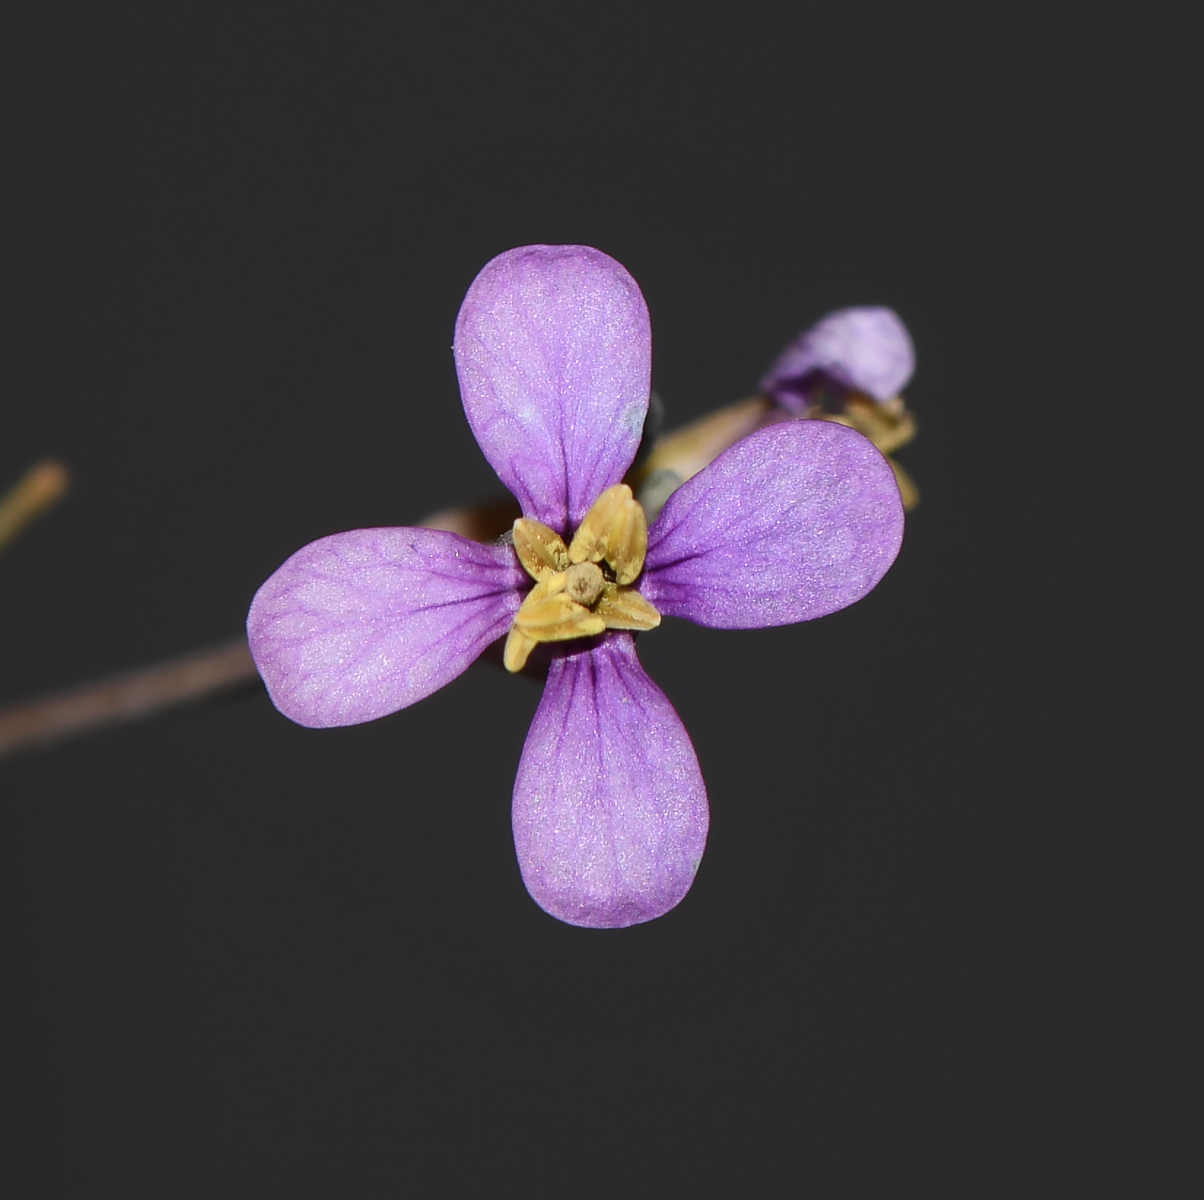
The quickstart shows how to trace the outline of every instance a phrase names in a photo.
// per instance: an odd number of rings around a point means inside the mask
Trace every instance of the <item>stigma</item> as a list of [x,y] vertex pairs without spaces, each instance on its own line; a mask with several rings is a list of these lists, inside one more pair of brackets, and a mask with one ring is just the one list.
[[514,546],[521,564],[536,582],[516,615],[508,636],[503,657],[505,667],[514,673],[522,669],[534,648],[541,643],[596,636],[608,630],[646,631],[660,625],[660,614],[632,585],[642,571],[647,551],[647,523],[644,511],[626,484],[617,484],[600,494],[568,545],[552,528],[529,518],[516,519],[513,529]]

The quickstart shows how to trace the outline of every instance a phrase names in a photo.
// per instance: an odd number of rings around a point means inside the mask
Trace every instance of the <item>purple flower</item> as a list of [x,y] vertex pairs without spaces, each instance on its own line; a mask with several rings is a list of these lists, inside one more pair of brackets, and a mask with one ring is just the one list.
[[910,379],[915,365],[914,350],[906,328],[893,309],[878,307],[849,308],[828,315],[788,345],[761,383],[762,392],[796,415],[807,409],[825,386],[866,395],[881,403],[897,395]]
[[828,422],[787,422],[766,428],[733,446],[673,494],[651,530],[622,479],[637,451],[649,397],[651,344],[647,309],[636,283],[618,262],[587,247],[534,246],[509,251],[490,262],[472,284],[458,318],[454,350],[466,414],[482,450],[523,507],[512,544],[482,545],[448,532],[416,528],[359,530],[323,538],[297,552],[259,589],[247,620],[251,650],[276,707],[303,726],[328,727],[368,721],[402,709],[438,689],[468,667],[490,643],[507,634],[506,663],[514,670],[539,643],[554,642],[543,697],[528,734],[514,790],[513,829],[522,877],[537,903],[556,918],[581,926],[622,927],[652,919],[675,907],[689,889],[703,853],[708,825],[707,798],[693,746],[671,703],[640,667],[632,630],[654,628],[663,613],[720,628],[764,627],[820,617],[856,601],[877,583],[898,553],[903,521],[898,489],[883,457],[860,434]]

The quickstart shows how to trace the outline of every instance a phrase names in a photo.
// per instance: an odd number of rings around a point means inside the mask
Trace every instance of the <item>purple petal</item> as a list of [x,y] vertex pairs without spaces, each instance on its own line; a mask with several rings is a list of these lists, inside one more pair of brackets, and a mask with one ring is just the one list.
[[595,249],[578,246],[530,246],[509,251],[490,261],[472,283],[458,316],[454,350],[465,412],[483,452],[526,513],[563,533],[579,523],[601,491],[622,479],[638,448],[649,399],[651,339],[647,308],[636,282],[618,262]]
[[641,669],[630,634],[611,634],[592,650],[553,659],[543,697],[529,732],[516,781],[513,806],[513,827],[520,868],[529,893],[546,912],[570,924],[599,928],[623,927],[657,918],[677,905],[691,886],[705,846],[708,812],[705,788],[691,741],[669,700]]
[[901,319],[890,308],[868,307],[847,309],[830,314],[789,345],[760,384],[762,391],[796,413],[806,406],[806,393],[819,374],[851,390],[867,394],[880,402],[898,394],[912,376],[915,363],[913,344]]
[[489,644],[507,631],[528,581],[509,546],[485,546],[451,533],[421,528],[376,528],[342,533],[315,541],[292,556],[261,588],[251,604],[247,625],[250,649],[274,703],[288,718],[310,727],[343,726],[373,720],[415,703],[462,673]]
[[824,420],[784,421],[737,442],[671,495],[650,533],[645,571],[636,587],[662,614],[681,616],[711,627],[748,628],[786,624],[823,616],[853,603],[872,589],[893,562],[902,540],[903,514],[898,488],[889,464],[866,438],[846,427]]

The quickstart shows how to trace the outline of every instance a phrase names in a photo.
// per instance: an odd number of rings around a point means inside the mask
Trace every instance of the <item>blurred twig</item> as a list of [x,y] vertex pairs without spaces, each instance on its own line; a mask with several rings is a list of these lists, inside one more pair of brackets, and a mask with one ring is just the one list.
[[0,710],[0,757],[81,734],[101,727],[134,720],[177,705],[197,700],[259,679],[244,637],[240,638],[172,660],[86,684]]

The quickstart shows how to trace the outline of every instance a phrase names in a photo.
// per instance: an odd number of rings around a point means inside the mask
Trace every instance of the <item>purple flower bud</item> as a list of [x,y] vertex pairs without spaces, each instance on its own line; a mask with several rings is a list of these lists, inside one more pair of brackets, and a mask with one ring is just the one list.
[[846,309],[828,315],[788,345],[761,383],[762,392],[792,412],[800,413],[810,405],[812,396],[828,386],[864,394],[882,402],[900,393],[914,372],[915,360],[912,342],[901,319],[890,308],[868,307]]

